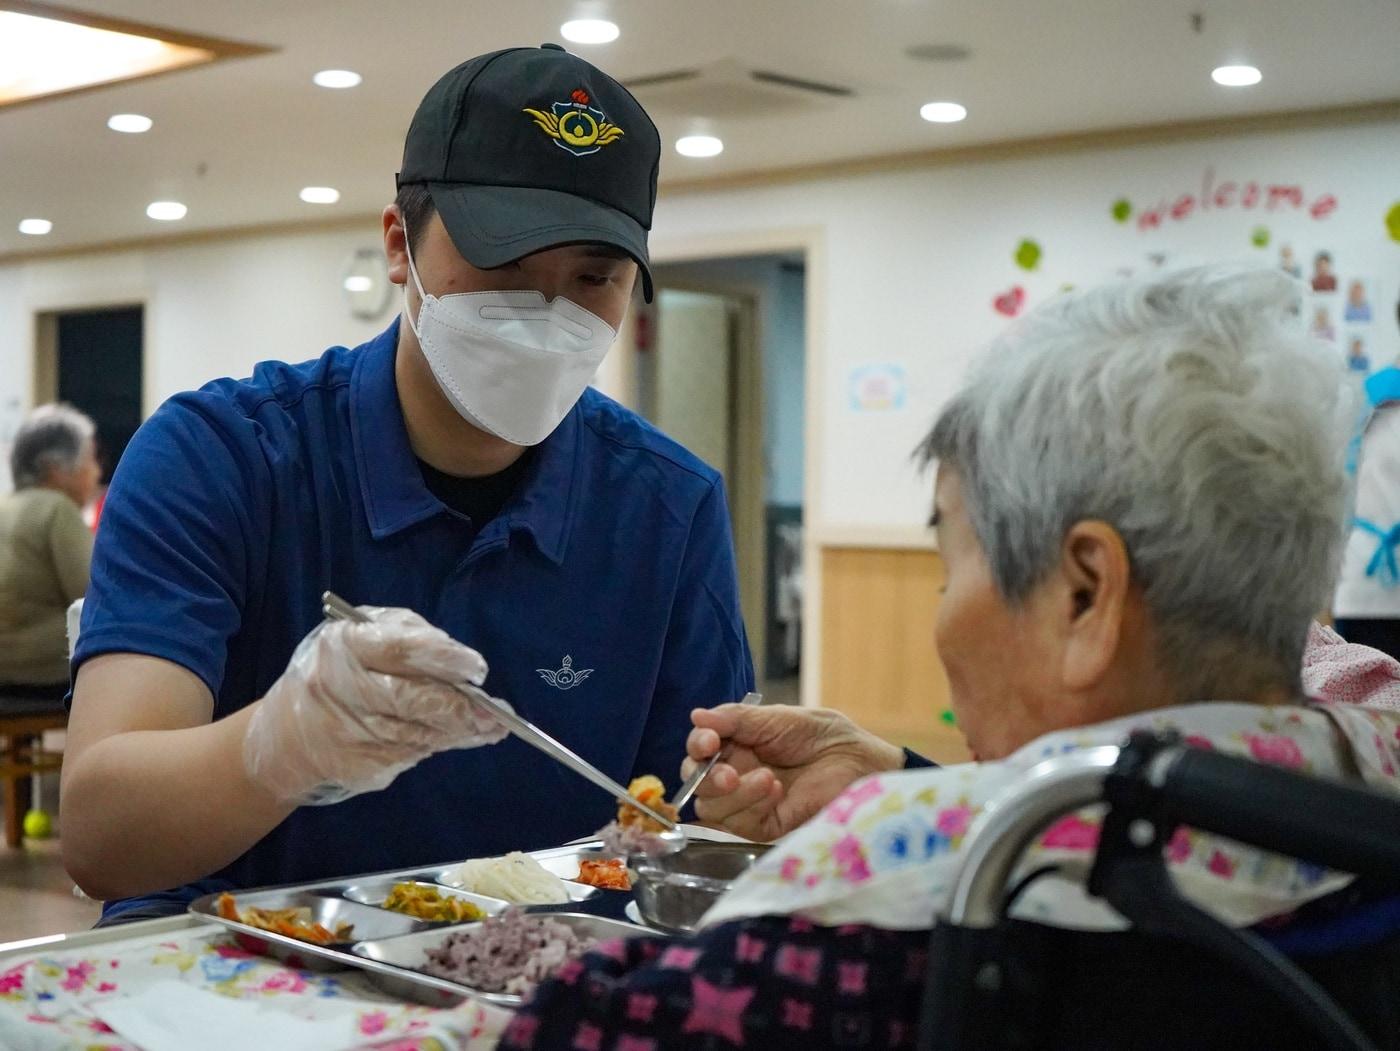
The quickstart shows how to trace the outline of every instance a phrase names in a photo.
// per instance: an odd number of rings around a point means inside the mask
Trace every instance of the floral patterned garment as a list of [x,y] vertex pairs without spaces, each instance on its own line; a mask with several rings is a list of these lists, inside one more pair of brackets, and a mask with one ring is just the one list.
[[[813,820],[781,841],[706,916],[707,925],[750,916],[796,914],[827,926],[861,923],[897,930],[928,929],[942,907],[961,862],[960,847],[971,824],[987,802],[1044,759],[1085,748],[1119,743],[1135,730],[1177,731],[1191,744],[1336,779],[1351,778],[1356,770],[1371,786],[1399,791],[1396,774],[1400,761],[1400,712],[1346,704],[1267,706],[1221,702],[1173,707],[1041,737],[1002,761],[875,776],[856,782]],[[1248,925],[1345,886],[1349,877],[1182,828],[1167,849],[1171,872],[1183,893],[1233,924]],[[1051,877],[1036,881],[1020,898],[1016,915],[1087,929],[1121,928],[1121,920],[1105,905],[1089,898],[1077,883]],[[1026,853],[1024,868],[1086,860],[1096,848],[1103,807],[1091,807],[1060,820]]]
[[[1043,759],[1088,747],[1118,743],[1134,729],[1177,730],[1192,744],[1328,777],[1361,777],[1372,786],[1395,789],[1400,755],[1400,712],[1343,704],[1268,707],[1213,702],[1172,708],[1040,738],[1004,761],[884,775],[857,782],[815,819],[779,843],[709,914],[705,931],[681,942],[646,938],[606,945],[563,967],[514,1018],[500,1042],[501,1048],[573,1051],[714,1051],[721,1048],[912,1047],[927,962],[928,931],[942,906],[970,826],[987,801]],[[1347,884],[1349,877],[1185,830],[1167,848],[1171,869],[1184,893],[1240,925],[1281,915]],[[1041,879],[1023,893],[1019,914],[1065,926],[1111,929],[1122,921],[1067,880]],[[1090,808],[1057,822],[1032,850],[1028,865],[1087,860],[1097,845],[1102,808]]]

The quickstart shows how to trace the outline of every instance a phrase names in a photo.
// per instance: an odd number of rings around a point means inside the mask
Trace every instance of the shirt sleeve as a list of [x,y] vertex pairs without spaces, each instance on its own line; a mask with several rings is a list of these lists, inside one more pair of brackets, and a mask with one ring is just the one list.
[[202,391],[173,398],[139,429],[123,456],[109,489],[93,555],[92,574],[73,663],[73,675],[87,658],[110,652],[134,652],[167,659],[194,671],[217,697],[223,678],[229,641],[240,626],[251,568],[250,541],[268,500],[259,496],[259,467],[265,468],[252,424],[219,395]]
[[895,1048],[913,1047],[928,956],[928,931],[898,932],[864,926],[820,927],[798,918],[767,917],[723,925],[688,939],[641,938],[601,945],[580,959],[569,962],[541,986],[511,1022],[499,1046],[510,1051],[591,1048],[643,1051],[752,1047],[772,1049],[838,1046]]
[[729,516],[722,482],[717,479],[699,504],[692,522],[678,580],[656,686],[633,776],[655,774],[669,785],[677,778],[690,726],[689,713],[694,708],[741,700],[754,686],[754,670],[740,608],[736,564]]
[[55,513],[49,532],[49,549],[58,582],[63,592],[65,603],[69,604],[84,596],[88,585],[93,546],[93,537],[77,507],[66,499]]

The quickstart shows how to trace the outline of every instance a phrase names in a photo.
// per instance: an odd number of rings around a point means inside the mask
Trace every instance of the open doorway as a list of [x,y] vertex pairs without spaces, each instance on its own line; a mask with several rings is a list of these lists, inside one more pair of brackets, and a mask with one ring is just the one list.
[[[92,418],[96,426],[97,453],[102,469],[103,493],[124,451],[142,421],[143,391],[143,344],[144,310],[139,304],[110,307],[56,311],[38,315],[33,400],[35,405],[56,401],[67,402]],[[96,507],[88,510],[91,515],[100,511],[101,495]]]
[[657,299],[638,317],[635,358],[630,374],[636,409],[724,474],[733,519],[742,604],[760,686],[768,703],[798,703],[802,631],[806,335],[805,326],[806,272],[801,252],[725,257],[693,262],[658,264],[654,269]]

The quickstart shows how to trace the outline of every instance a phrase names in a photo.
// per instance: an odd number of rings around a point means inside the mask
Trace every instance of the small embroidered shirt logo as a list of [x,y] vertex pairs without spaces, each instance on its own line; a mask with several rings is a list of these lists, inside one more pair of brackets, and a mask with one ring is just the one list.
[[572,657],[567,655],[563,659],[561,668],[557,670],[545,669],[537,669],[537,673],[550,685],[561,690],[568,690],[580,684],[592,674],[593,669],[577,669],[573,667]]
[[615,142],[625,134],[622,128],[609,122],[602,110],[592,105],[592,98],[580,88],[572,92],[568,102],[552,102],[548,111],[527,107],[522,111],[533,119],[535,124],[561,148],[576,156],[587,156]]

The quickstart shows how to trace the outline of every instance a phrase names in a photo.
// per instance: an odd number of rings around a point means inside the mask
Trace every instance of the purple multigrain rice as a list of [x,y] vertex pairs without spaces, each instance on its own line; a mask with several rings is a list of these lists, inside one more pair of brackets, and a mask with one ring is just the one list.
[[654,833],[646,831],[635,825],[623,825],[614,819],[597,832],[606,852],[624,857],[643,854],[653,858],[663,852],[664,846],[663,841]]
[[422,970],[431,975],[487,992],[526,996],[568,958],[582,954],[593,942],[581,937],[567,924],[542,916],[527,916],[518,909],[510,909],[467,930],[450,935],[437,948],[427,950],[427,962]]

